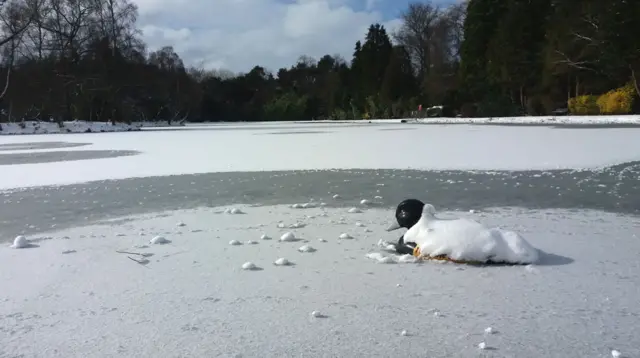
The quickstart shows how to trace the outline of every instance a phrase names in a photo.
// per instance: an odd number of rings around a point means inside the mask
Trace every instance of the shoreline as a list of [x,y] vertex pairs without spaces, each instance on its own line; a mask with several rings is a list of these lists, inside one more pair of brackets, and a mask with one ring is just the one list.
[[113,126],[110,122],[64,121],[61,128],[56,122],[42,121],[30,121],[7,123],[0,123],[0,135],[14,136],[19,135],[68,134],[121,132],[151,130],[174,130],[187,129],[194,127],[224,126],[300,124],[408,124],[435,125],[466,125],[489,126],[510,126],[529,127],[548,126],[560,128],[640,128],[640,115],[603,115],[601,116],[541,116],[497,117],[493,118],[483,117],[464,118],[452,117],[414,118],[385,119],[333,120],[287,121],[271,122],[258,121],[254,122],[182,122],[171,124],[165,121],[147,122],[117,123]]

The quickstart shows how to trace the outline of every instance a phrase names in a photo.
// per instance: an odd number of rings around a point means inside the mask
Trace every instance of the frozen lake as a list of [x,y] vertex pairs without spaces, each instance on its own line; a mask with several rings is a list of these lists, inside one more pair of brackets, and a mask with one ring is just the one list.
[[[141,132],[0,137],[0,242],[9,242],[19,233],[32,240],[32,249],[0,248],[0,289],[0,356],[51,357],[126,356],[205,356],[238,357],[288,356],[447,357],[608,357],[615,348],[628,358],[640,355],[640,341],[634,329],[640,315],[635,299],[640,294],[637,257],[639,242],[640,129],[392,124],[287,124],[234,124],[146,130]],[[538,265],[482,268],[434,263],[383,265],[366,258],[380,239],[394,241],[401,234],[384,232],[398,202],[409,197],[421,198],[449,216],[462,216],[519,232],[545,254]],[[115,251],[147,253],[148,262],[140,265]],[[290,204],[311,202],[327,204],[311,209],[292,209]],[[166,245],[149,245],[150,238],[161,234],[172,242]],[[287,230],[295,233],[300,243],[277,241]],[[285,257],[295,263],[289,267],[274,267],[274,260]],[[245,215],[226,215],[223,210],[232,206],[241,207]],[[241,264],[252,260],[261,270],[243,271]],[[312,245],[318,252],[298,252],[301,245]],[[340,233],[350,233],[352,240],[338,240]],[[348,213],[350,207],[361,207],[362,213]],[[320,318],[309,316],[315,310],[324,313]],[[266,233],[274,240],[260,239]],[[233,239],[244,245],[229,245]]]

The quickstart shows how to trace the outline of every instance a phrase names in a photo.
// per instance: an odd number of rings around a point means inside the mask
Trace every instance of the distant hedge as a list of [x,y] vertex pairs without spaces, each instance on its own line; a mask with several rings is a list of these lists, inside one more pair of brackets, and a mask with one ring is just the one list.
[[578,115],[620,115],[633,113],[634,103],[637,100],[634,86],[630,83],[622,87],[615,89],[599,96],[595,95],[586,95],[574,97],[568,100],[568,107],[571,114]]

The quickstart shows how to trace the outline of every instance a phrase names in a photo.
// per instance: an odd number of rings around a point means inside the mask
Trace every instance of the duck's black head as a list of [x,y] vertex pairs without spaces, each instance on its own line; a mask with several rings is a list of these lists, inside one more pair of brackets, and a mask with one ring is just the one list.
[[414,225],[420,220],[422,213],[423,208],[425,204],[419,200],[415,199],[406,199],[400,203],[397,207],[395,215],[396,222],[391,225],[386,231],[391,231],[396,230],[402,228],[410,228]]

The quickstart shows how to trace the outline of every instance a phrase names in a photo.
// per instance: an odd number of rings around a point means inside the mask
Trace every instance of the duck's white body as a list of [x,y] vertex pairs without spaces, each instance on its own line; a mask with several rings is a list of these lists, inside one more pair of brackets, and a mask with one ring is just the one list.
[[431,204],[426,204],[423,209],[421,219],[404,234],[404,242],[415,242],[420,250],[420,255],[434,257],[444,255],[453,260],[488,262],[486,261],[520,264],[526,264],[535,263],[539,257],[539,252],[517,233],[493,228],[488,228],[476,221],[462,218],[454,219],[443,219],[435,217],[435,209]]

